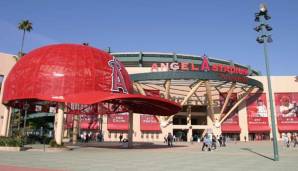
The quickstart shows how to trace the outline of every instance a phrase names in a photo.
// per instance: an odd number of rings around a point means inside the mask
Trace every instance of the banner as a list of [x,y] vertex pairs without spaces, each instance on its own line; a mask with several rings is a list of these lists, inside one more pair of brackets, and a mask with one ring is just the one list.
[[108,130],[116,130],[127,131],[128,129],[128,113],[123,113],[121,114],[111,114],[107,115],[108,117]]
[[[248,125],[248,129],[250,133],[255,132],[269,132],[270,130],[270,128],[268,122],[268,114],[267,105],[266,94],[262,93],[257,95],[252,93],[248,96],[249,101],[247,101],[246,105],[247,115]],[[253,99],[253,97],[258,97],[257,99]]]
[[73,115],[71,114],[66,114],[65,125],[64,123],[64,128],[67,129],[73,128]]
[[[233,112],[229,114],[229,115],[223,123],[222,122],[221,128],[223,133],[239,133],[241,130],[239,124],[239,120],[237,107]],[[223,113],[225,114],[234,106],[237,101],[237,95],[236,93],[232,93],[230,97],[226,107]],[[225,100],[227,96],[227,93],[221,93],[220,96],[220,105],[222,109]]]
[[278,128],[280,132],[285,132],[298,131],[298,108],[297,104],[298,98],[298,93],[275,93],[275,102],[277,118]]
[[161,131],[160,126],[160,124],[157,118],[155,117],[157,116],[149,115],[140,115],[140,130],[143,131]]
[[99,129],[100,129],[99,124],[100,126],[99,122],[98,115],[80,115],[80,129],[94,130]]

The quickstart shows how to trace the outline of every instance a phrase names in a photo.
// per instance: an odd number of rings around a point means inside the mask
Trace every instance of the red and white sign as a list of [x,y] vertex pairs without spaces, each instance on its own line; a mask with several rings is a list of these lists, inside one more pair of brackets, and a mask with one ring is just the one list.
[[66,121],[65,119],[66,123],[65,125],[64,123],[64,128],[67,129],[73,128],[73,115],[71,114],[66,114]]
[[217,72],[234,74],[238,74],[246,76],[250,73],[249,72],[247,68],[243,68],[230,65],[218,64],[215,63],[211,65],[209,62],[208,58],[205,56],[204,55],[202,61],[201,65],[194,64],[194,61],[190,62],[180,62],[162,63],[158,63],[160,64],[154,63],[152,64],[151,69],[152,72],[169,71],[171,70],[176,71],[176,70],[187,71],[208,71]]
[[108,117],[108,130],[116,130],[127,131],[128,129],[129,124],[128,119],[128,113],[123,113],[121,114],[111,114],[107,115]]
[[140,115],[140,130],[143,131],[161,131],[160,126],[160,124],[157,118],[155,117],[157,116],[149,115]]
[[[239,124],[238,110],[236,109],[234,109],[234,110],[221,125],[221,129],[223,133],[239,133],[241,130]],[[230,96],[230,98],[224,112],[224,114],[228,112],[234,105],[237,101],[237,95],[238,94],[234,93]],[[224,93],[220,94],[220,106],[222,107],[227,96],[227,93]]]
[[[249,95],[249,99],[250,99],[246,104],[248,124],[248,129],[250,133],[261,132],[269,132],[270,130],[270,128],[268,122],[268,114],[267,105],[266,94],[263,93],[258,96],[256,96],[254,95],[256,94],[251,94]],[[258,97],[258,99],[253,99],[254,96],[256,97]]]
[[80,115],[80,129],[82,129],[95,130],[101,128],[99,127],[100,123],[99,125],[98,115]]
[[298,131],[298,108],[297,104],[298,100],[298,93],[275,93],[275,107],[277,115],[277,118],[278,128],[280,132],[285,132]]

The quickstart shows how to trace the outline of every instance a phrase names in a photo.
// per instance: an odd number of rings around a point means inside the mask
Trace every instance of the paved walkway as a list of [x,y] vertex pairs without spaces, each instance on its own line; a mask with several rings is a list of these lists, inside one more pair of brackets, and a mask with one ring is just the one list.
[[150,170],[154,171],[159,170],[208,170],[227,170],[231,171],[236,170],[276,170],[281,171],[290,170],[298,170],[298,147],[292,148],[280,147],[280,161],[276,162],[271,160],[272,154],[272,142],[251,142],[243,143],[229,143],[227,147],[223,147],[211,152],[206,151],[204,152],[200,151],[201,144],[197,143],[192,144],[184,143],[175,144],[177,147],[169,148],[163,144],[155,144],[137,145],[137,149],[123,149],[116,143],[109,146],[106,144],[99,145],[94,143],[92,144],[73,147],[73,150],[60,152],[42,152],[42,145],[36,146],[32,146],[34,150],[19,152],[0,152],[0,170],[3,171],[4,167],[12,166],[43,169],[64,170],[105,170],[119,170],[123,171],[130,170]]

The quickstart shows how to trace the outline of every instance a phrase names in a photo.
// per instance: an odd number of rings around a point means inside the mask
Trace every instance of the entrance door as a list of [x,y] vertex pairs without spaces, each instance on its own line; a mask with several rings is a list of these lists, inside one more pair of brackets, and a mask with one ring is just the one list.
[[187,136],[188,130],[184,129],[174,129],[173,131],[173,135],[175,135],[176,139],[176,141],[187,141]]
[[204,131],[204,129],[193,129],[192,131],[193,139],[192,140],[197,142],[198,140],[202,139],[202,135]]

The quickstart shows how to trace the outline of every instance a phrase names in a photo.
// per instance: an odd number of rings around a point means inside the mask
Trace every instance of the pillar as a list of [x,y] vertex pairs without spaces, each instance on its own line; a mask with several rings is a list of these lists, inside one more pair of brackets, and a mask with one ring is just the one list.
[[190,104],[187,108],[187,122],[188,130],[187,137],[187,141],[190,142],[192,141],[192,131],[191,116],[191,107]]
[[64,105],[63,103],[59,103],[58,106],[58,111],[56,115],[55,114],[56,119],[54,120],[56,120],[55,127],[56,125],[55,134],[55,140],[58,145],[62,145],[62,139],[63,129],[64,109]]
[[129,114],[129,121],[128,136],[128,148],[132,148],[133,146],[133,113],[130,109]]
[[245,141],[244,137],[246,136],[246,140],[249,141],[249,137],[248,126],[247,114],[246,105],[246,101],[243,101],[239,106],[238,110],[239,109],[242,109],[238,111],[239,121],[239,125],[241,129],[240,137],[240,141]]
[[7,132],[8,134],[9,124],[10,112],[9,108],[5,107],[4,109],[3,116],[3,120],[2,124],[3,122],[0,132],[0,136],[8,136]]
[[79,124],[79,115],[74,115],[73,120],[73,130],[72,139],[72,143],[75,144],[77,143],[78,130]]

